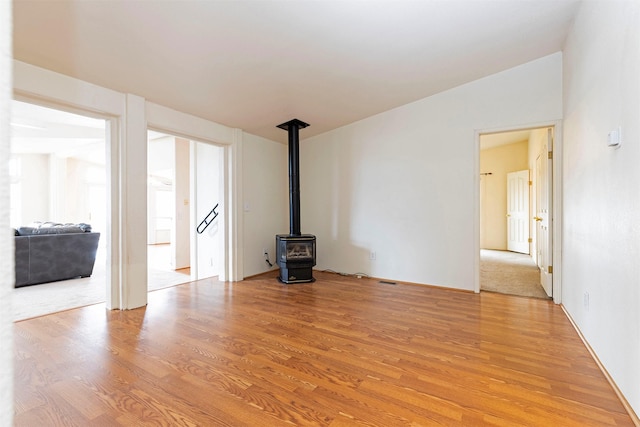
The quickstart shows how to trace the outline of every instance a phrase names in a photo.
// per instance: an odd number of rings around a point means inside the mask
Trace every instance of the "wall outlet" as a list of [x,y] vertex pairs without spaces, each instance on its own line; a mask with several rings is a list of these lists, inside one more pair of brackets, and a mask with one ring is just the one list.
[[267,248],[263,248],[262,250],[262,254],[265,256],[268,256],[268,252]]
[[587,311],[589,311],[589,293],[587,292],[585,292],[583,297],[583,301],[584,307],[586,310]]
[[377,255],[375,251],[371,251],[369,257],[370,260],[375,260],[377,259]]

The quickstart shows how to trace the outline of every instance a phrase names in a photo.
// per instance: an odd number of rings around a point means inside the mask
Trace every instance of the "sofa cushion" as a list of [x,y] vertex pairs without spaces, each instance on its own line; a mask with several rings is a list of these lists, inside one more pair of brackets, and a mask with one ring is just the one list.
[[20,236],[48,234],[61,234],[76,233],[91,232],[91,225],[83,223],[74,224],[70,223],[63,224],[50,222],[35,222],[27,226],[19,227],[17,231]]
[[38,228],[34,227],[26,226],[22,226],[17,229],[17,231],[19,236],[24,236],[33,235],[35,230]]

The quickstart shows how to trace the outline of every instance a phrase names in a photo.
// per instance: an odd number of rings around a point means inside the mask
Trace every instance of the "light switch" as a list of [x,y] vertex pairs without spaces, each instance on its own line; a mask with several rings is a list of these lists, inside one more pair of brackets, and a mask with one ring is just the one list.
[[619,126],[618,128],[613,130],[608,133],[607,138],[607,142],[608,146],[613,147],[619,147],[621,144],[621,129]]

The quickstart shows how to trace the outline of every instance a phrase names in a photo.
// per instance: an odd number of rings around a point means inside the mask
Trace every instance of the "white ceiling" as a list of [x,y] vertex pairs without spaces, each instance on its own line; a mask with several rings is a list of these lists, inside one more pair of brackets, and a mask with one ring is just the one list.
[[312,125],[300,132],[303,139],[561,50],[579,2],[575,0],[387,0],[295,1],[291,0],[183,1],[50,1],[14,0],[14,58],[125,93],[140,95],[150,101],[284,143],[287,134],[275,126],[296,117]]

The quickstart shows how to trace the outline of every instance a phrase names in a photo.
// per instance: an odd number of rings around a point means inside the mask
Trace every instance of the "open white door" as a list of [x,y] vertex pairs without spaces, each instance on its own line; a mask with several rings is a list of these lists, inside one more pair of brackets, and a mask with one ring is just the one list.
[[536,225],[536,243],[537,263],[541,272],[541,284],[548,296],[552,297],[552,276],[553,272],[552,261],[552,237],[551,206],[552,197],[551,193],[552,185],[552,169],[551,165],[553,141],[553,130],[549,128],[546,141],[543,143],[536,159],[536,215],[534,218]]
[[507,249],[510,251],[529,254],[529,170],[507,173]]
[[[192,280],[198,280],[215,276],[220,276],[224,269],[224,254],[222,238],[225,218],[222,207],[223,199],[221,182],[225,179],[222,175],[224,148],[206,143],[192,141],[191,158],[191,182],[191,197],[193,201],[191,205],[192,227],[193,236],[191,256],[191,274]],[[208,223],[202,223],[206,219]],[[201,232],[196,232],[197,228]]]

